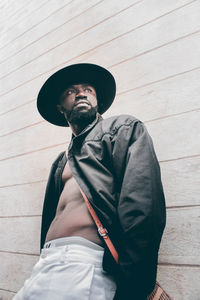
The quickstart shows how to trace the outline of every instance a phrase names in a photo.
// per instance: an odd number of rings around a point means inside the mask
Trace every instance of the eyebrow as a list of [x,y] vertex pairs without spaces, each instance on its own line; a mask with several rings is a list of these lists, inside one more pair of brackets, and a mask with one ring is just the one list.
[[64,96],[65,98],[65,94],[68,89],[73,88],[74,88],[74,85],[76,85],[80,84],[84,86],[85,88],[85,86],[92,87],[95,91],[96,93],[96,90],[94,86],[89,83],[76,83],[78,84],[70,85],[61,93],[61,94],[59,98],[59,104],[63,99]]
[[[82,83],[84,84],[80,83],[81,85],[86,86],[92,87],[94,90],[95,88],[92,84],[88,83]],[[71,85],[66,88],[66,90],[72,88],[74,88],[75,85],[79,85],[80,84],[75,84],[73,85]]]

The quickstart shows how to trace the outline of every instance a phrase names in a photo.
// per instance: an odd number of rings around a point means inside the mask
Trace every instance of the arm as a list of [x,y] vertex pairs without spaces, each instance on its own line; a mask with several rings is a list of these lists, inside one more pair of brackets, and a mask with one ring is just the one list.
[[50,225],[55,215],[58,201],[59,199],[58,188],[56,188],[55,175],[56,170],[58,165],[58,163],[62,158],[64,154],[62,151],[52,165],[51,168],[46,187],[43,208],[42,217],[41,234],[40,249],[42,248],[45,242],[46,235]]
[[136,122],[133,121],[129,126],[124,126],[119,130],[115,144],[114,154],[117,159],[122,158],[124,166],[121,179],[121,189],[117,209],[119,221],[121,226],[122,236],[120,242],[124,247],[124,249],[119,256],[120,275],[117,294],[115,299],[128,299],[132,299],[135,294],[137,300],[142,299],[152,291],[154,287],[156,276],[158,252],[161,238],[165,225],[165,201],[161,181],[159,165],[154,150],[152,141],[144,125],[140,121]]

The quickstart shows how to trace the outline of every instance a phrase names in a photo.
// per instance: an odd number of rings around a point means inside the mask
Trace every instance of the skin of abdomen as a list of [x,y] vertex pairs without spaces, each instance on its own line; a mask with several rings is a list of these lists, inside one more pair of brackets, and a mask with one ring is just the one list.
[[98,235],[97,228],[92,218],[85,202],[80,192],[79,186],[76,181],[73,177],[68,165],[66,165],[62,175],[62,179],[64,183],[64,187],[59,200],[57,208],[55,217],[52,222],[47,233],[46,242],[54,239],[71,236],[78,236],[83,237],[99,245],[103,246],[103,242]]

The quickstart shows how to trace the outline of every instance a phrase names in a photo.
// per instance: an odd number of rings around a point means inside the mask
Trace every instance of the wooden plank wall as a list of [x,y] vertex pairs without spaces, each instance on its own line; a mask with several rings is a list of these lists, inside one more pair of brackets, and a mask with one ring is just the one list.
[[167,224],[160,251],[159,260],[158,280],[176,300],[200,300],[200,258],[199,254],[200,242],[200,201],[199,194],[200,162],[199,123],[200,65],[199,61],[200,39],[200,0],[180,0],[115,0],[53,0],[27,1],[2,0],[0,6],[2,13],[0,24],[1,35],[0,54],[0,75],[1,79],[0,94],[0,136],[1,140],[0,155],[0,263],[1,267],[0,278],[0,300],[12,299],[30,273],[33,265],[37,261],[39,253],[39,240],[42,204],[45,186],[51,163],[59,152],[66,148],[70,138],[70,131],[47,123],[41,118],[36,109],[36,99],[39,89],[48,76],[63,66],[78,62],[90,62],[99,64],[109,69],[117,80],[117,97],[111,109],[106,113],[105,117],[122,113],[132,114],[144,121],[154,141],[155,148],[160,162],[167,206]]

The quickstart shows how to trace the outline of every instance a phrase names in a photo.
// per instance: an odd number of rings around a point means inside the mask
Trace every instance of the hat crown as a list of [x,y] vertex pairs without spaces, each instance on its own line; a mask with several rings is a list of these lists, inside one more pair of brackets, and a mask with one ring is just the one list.
[[50,76],[45,82],[41,88],[38,95],[37,100],[37,107],[39,112],[45,120],[55,125],[62,126],[68,126],[67,122],[62,114],[59,113],[56,106],[59,101],[60,96],[63,91],[69,86],[74,84],[83,83],[90,83],[95,89],[97,94],[98,106],[98,112],[102,114],[110,107],[114,99],[116,92],[116,86],[115,79],[109,71],[102,67],[98,65],[87,63],[80,63],[67,66],[59,70]]

